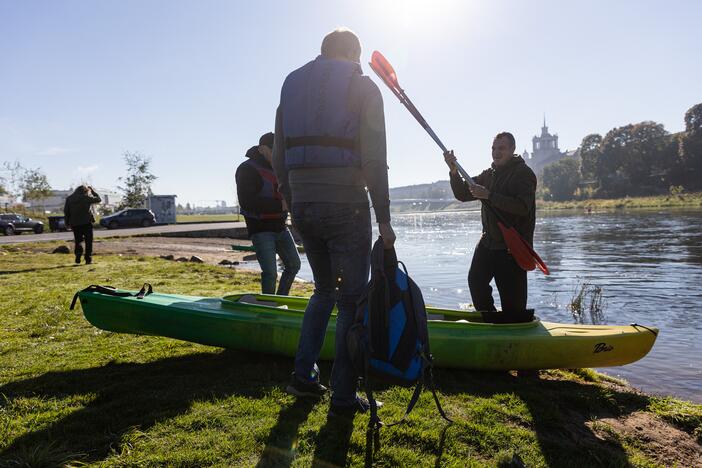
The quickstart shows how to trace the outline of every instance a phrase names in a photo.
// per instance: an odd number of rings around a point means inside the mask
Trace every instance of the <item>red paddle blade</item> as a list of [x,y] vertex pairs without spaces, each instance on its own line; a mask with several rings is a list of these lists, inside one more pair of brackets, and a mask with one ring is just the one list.
[[506,244],[511,254],[519,266],[526,271],[531,271],[538,267],[544,274],[549,275],[550,273],[547,266],[536,253],[513,227],[507,228],[498,221],[498,225],[502,233]]
[[391,89],[393,88],[400,89],[399,83],[395,71],[386,58],[378,51],[374,51],[371,58],[370,66],[376,73]]

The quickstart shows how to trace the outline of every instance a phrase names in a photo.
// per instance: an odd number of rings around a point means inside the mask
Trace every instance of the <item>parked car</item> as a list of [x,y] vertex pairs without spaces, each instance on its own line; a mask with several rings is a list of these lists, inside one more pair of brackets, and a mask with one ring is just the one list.
[[21,234],[23,232],[33,232],[38,234],[43,232],[44,228],[44,223],[40,221],[34,220],[23,215],[12,213],[2,213],[0,216],[0,228],[5,235]]
[[101,218],[100,225],[109,229],[113,229],[121,227],[146,227],[154,225],[156,221],[154,213],[150,210],[146,209],[128,208]]

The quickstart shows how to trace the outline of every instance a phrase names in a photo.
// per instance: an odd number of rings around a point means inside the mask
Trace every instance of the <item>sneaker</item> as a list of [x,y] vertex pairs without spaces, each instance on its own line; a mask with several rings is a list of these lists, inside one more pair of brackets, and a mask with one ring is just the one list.
[[[370,410],[370,402],[365,398],[358,396],[356,398],[356,402],[350,405],[331,405],[327,416],[348,419],[352,419],[356,413],[364,413]],[[381,408],[385,404],[381,401],[376,400],[376,407]]]
[[290,383],[286,388],[286,392],[298,397],[303,397],[322,398],[326,393],[328,388],[316,381],[304,382],[298,379],[293,375]]

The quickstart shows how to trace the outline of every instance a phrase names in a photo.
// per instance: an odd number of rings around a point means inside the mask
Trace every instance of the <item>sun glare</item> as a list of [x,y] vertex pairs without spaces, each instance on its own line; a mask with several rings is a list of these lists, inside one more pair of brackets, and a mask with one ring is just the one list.
[[369,6],[375,15],[379,15],[385,25],[390,26],[394,32],[432,31],[437,33],[444,26],[452,26],[456,24],[456,20],[460,21],[462,16],[467,15],[470,2],[466,1],[454,0],[375,0],[370,2]]

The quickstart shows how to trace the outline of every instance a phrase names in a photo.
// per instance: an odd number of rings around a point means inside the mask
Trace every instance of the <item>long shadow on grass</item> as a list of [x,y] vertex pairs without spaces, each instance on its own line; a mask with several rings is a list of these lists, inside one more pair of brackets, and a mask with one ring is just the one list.
[[33,268],[18,270],[4,270],[0,271],[0,276],[16,274],[27,273],[50,270],[58,269],[71,268],[75,266],[75,264],[67,264],[65,265],[61,265],[42,268]]
[[[518,420],[513,423],[524,425],[535,432],[542,453],[548,466],[630,466],[625,450],[618,441],[612,439],[604,440],[595,436],[586,423],[600,418],[617,417],[645,408],[648,404],[648,397],[641,395],[608,389],[600,386],[565,380],[552,380],[545,377],[517,377],[507,373],[494,372],[443,371],[438,378],[441,383],[441,391],[446,394],[466,393],[476,397],[490,398],[498,394],[515,394],[525,403],[532,417],[531,423]],[[480,444],[474,436],[466,435],[465,444]],[[484,443],[489,443],[490,434],[485,434]],[[508,447],[495,447],[497,451]]]
[[311,467],[335,467],[346,466],[346,460],[349,450],[350,440],[353,430],[353,422],[339,417],[328,417],[325,424],[320,430],[316,438],[315,450]]
[[290,466],[294,459],[297,442],[298,427],[307,419],[309,414],[317,403],[317,401],[307,398],[297,398],[294,403],[280,411],[276,423],[270,432],[265,447],[256,468],[271,467],[281,467]]
[[61,372],[50,372],[38,377],[1,386],[0,391],[9,402],[19,397],[66,398],[75,395],[95,394],[96,398],[86,406],[68,415],[47,427],[20,437],[0,453],[0,461],[25,459],[39,447],[51,446],[51,460],[41,460],[48,464],[58,465],[70,458],[78,458],[84,462],[95,462],[103,459],[118,447],[123,434],[135,427],[146,430],[157,422],[187,412],[193,401],[240,395],[258,398],[287,377],[288,360],[269,357],[263,367],[260,356],[225,351],[218,354],[194,354],[139,364],[130,363],[107,365],[102,367]]

